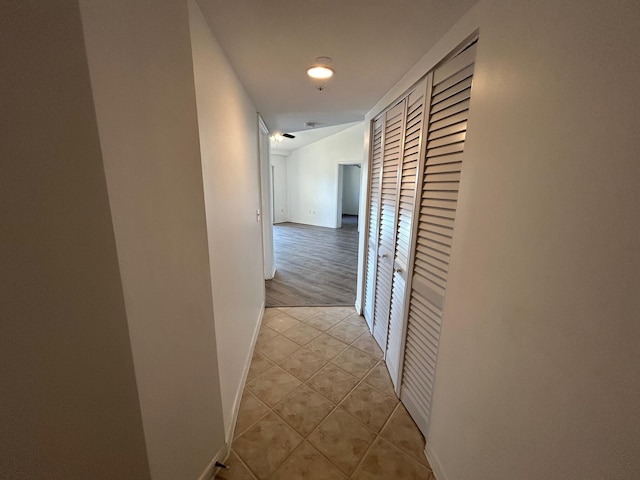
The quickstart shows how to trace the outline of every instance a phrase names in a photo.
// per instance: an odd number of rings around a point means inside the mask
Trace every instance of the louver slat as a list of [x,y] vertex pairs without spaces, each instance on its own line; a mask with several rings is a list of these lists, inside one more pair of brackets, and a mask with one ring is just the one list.
[[369,239],[365,284],[364,307],[365,316],[370,325],[372,325],[373,319],[374,293],[377,257],[375,240],[378,235],[378,230],[379,226],[378,221],[380,210],[380,198],[382,173],[382,155],[383,127],[381,119],[374,121],[373,130],[373,137],[371,153],[370,202],[368,235]]
[[378,235],[378,255],[376,273],[375,302],[373,320],[373,336],[385,352],[387,342],[389,319],[391,307],[391,296],[393,280],[393,252],[395,248],[398,192],[398,182],[402,160],[403,142],[406,117],[406,99],[385,113],[383,117],[384,138],[382,163],[384,172],[382,180],[382,189],[381,202],[383,206],[380,219],[380,227]]
[[413,222],[414,205],[416,200],[417,178],[419,166],[420,151],[423,147],[422,142],[425,111],[425,100],[426,80],[419,83],[407,99],[407,127],[405,133],[401,176],[399,180],[400,197],[398,202],[396,230],[396,242],[393,261],[394,269],[387,343],[386,361],[389,372],[395,387],[399,387],[404,328],[407,277]]
[[416,207],[419,217],[415,234],[415,256],[413,264],[404,361],[402,367],[401,399],[423,433],[427,434],[437,359],[438,348],[453,236],[466,133],[476,45],[472,45],[457,56],[448,61],[432,73],[433,85],[429,102],[431,106],[427,127],[427,144],[423,177],[421,183],[420,205]]

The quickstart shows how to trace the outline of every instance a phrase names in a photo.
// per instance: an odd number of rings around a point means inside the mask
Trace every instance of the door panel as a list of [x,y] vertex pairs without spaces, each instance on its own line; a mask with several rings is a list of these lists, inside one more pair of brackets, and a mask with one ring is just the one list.
[[384,117],[383,170],[382,178],[380,218],[377,253],[377,263],[375,298],[373,330],[373,335],[384,353],[386,349],[391,301],[391,295],[396,234],[398,183],[402,159],[404,132],[406,99],[387,112]]
[[459,186],[472,84],[476,45],[472,45],[431,73],[433,86],[430,95],[424,172],[421,179],[420,201],[416,205],[416,228],[413,234],[414,256],[410,281],[410,298],[408,305],[400,397],[423,434],[427,435],[437,361],[438,349],[454,230]]
[[424,155],[422,137],[425,109],[426,81],[421,81],[407,98],[406,125],[401,172],[399,180],[399,196],[397,204],[396,239],[393,262],[393,277],[388,335],[387,350],[385,357],[387,366],[395,388],[399,392],[400,374],[400,366],[402,354],[405,313],[407,276],[409,259],[411,252],[411,233],[413,226],[413,216],[418,176],[421,169],[421,154]]
[[373,122],[372,131],[371,166],[370,184],[369,219],[367,254],[367,262],[365,284],[364,307],[364,316],[371,330],[373,327],[373,315],[375,291],[375,284],[377,261],[377,242],[378,236],[380,209],[380,198],[382,174],[382,153],[383,131],[383,119],[381,118]]

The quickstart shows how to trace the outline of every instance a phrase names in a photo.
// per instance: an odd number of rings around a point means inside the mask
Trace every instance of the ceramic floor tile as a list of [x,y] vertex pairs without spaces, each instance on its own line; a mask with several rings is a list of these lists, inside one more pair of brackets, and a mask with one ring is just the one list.
[[363,326],[356,326],[351,324],[344,321],[342,321],[326,331],[326,334],[330,335],[337,339],[349,344],[353,342],[366,332],[368,332],[367,328]]
[[346,480],[346,477],[319,452],[307,442],[303,442],[283,464],[276,471],[270,479],[271,480]]
[[358,383],[358,379],[333,365],[329,364],[321,370],[314,376],[305,383],[322,395],[330,400],[335,404],[339,403]]
[[309,325],[300,322],[295,326],[283,332],[282,331],[282,335],[297,343],[302,346],[306,345],[315,338],[323,333]]
[[350,346],[349,348],[333,359],[331,362],[351,374],[359,378],[364,377],[377,362],[376,359],[358,349]]
[[384,393],[396,396],[394,388],[386,366],[384,361],[379,361],[369,374],[364,378],[364,382],[376,388]]
[[319,330],[323,331],[327,330],[342,320],[339,315],[337,316],[333,314],[323,311],[320,312],[305,320],[305,323]]
[[292,394],[275,407],[274,411],[299,433],[305,436],[309,435],[313,430],[334,408],[333,404],[305,385],[303,385]]
[[[349,475],[353,472],[369,446],[375,440],[375,434],[354,418],[339,409],[329,415],[324,421],[308,438],[310,443],[327,457],[330,461],[344,472]],[[391,478],[403,478],[401,477],[387,477]]]
[[232,451],[226,461],[223,463],[230,468],[221,471],[214,477],[214,480],[255,480],[255,478],[241,461],[236,454]]
[[249,371],[247,377],[247,381],[251,380],[270,368],[275,364],[256,351],[254,351],[251,362]]
[[367,328],[368,329],[366,322],[363,316],[358,315],[357,313],[353,313],[353,314],[346,317],[343,321],[351,324],[357,326],[363,326]]
[[245,389],[242,396],[237,418],[234,435],[237,437],[260,419],[264,415],[269,411],[268,407],[254,395],[249,391]]
[[278,332],[275,331],[264,325],[262,325],[257,337],[256,341],[255,350],[259,350],[269,340],[278,336]]
[[294,390],[300,386],[302,382],[278,366],[274,366],[247,384],[248,389],[257,397],[269,406],[274,406]]
[[297,433],[275,414],[270,412],[246,432],[234,441],[234,450],[250,469],[253,474],[260,480],[266,480],[269,476],[302,441],[302,437]]
[[399,450],[381,437],[378,437],[374,444],[368,452],[352,478],[355,480],[383,480],[392,479],[415,480],[427,480],[431,474],[430,470]]
[[268,320],[272,318],[276,317],[283,313],[280,309],[276,308],[265,308],[265,310],[263,316],[263,321],[262,319],[263,324]]
[[324,311],[332,315],[341,320],[357,312],[356,311],[354,306],[346,306],[342,307],[324,307]]
[[267,327],[280,333],[281,333],[297,325],[301,324],[301,322],[285,313],[281,312],[280,314],[265,321],[264,324]]
[[352,415],[374,431],[379,432],[382,428],[398,403],[398,401],[395,397],[391,397],[380,392],[371,386],[361,383],[343,400],[339,407],[343,409]]
[[306,381],[326,364],[326,360],[305,348],[302,348],[280,362],[279,365],[284,369],[301,380]]
[[282,360],[300,348],[300,346],[294,342],[280,335],[269,339],[268,339],[261,343],[256,345],[256,348],[262,355],[275,362]]
[[306,348],[325,360],[330,360],[346,349],[348,345],[326,334],[322,334],[307,345]]
[[263,323],[259,332],[258,337],[258,341],[263,341],[268,339],[277,336],[278,332],[270,328]]
[[288,307],[284,309],[287,314],[299,320],[305,320],[318,312],[322,311],[323,307]]
[[420,431],[402,404],[400,404],[391,417],[389,421],[382,431],[381,436],[400,449],[424,465],[429,467],[427,459],[424,453],[425,447],[425,441]]
[[363,351],[368,354],[377,359],[381,359],[383,357],[383,353],[379,346],[370,333],[366,332],[354,342],[351,345]]

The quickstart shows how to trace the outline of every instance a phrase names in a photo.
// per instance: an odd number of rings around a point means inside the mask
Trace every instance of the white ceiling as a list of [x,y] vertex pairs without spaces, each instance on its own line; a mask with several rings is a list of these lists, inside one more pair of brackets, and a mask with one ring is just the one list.
[[[324,126],[360,121],[375,104],[433,45],[477,0],[197,0],[205,17],[256,107],[272,132],[290,132],[303,130],[305,122],[312,121]],[[306,77],[306,69],[319,55],[333,58],[334,78],[323,83],[327,89],[322,93],[316,91],[317,82]]]
[[280,142],[271,141],[270,151],[275,154],[279,153],[286,156],[291,152],[300,148],[337,133],[360,123],[361,122],[352,122],[354,123],[341,124],[332,126],[316,128],[297,132],[290,132],[296,137],[292,139],[285,138]]

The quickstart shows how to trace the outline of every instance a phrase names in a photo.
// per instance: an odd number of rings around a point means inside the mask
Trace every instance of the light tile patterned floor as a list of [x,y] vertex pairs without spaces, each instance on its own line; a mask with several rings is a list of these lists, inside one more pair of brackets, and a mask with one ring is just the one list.
[[424,439],[403,406],[396,397],[379,348],[369,333],[364,321],[351,307],[294,307],[266,309],[240,407],[231,454],[227,462],[231,470],[221,472],[216,478],[230,480],[390,480],[435,480],[424,454]]

